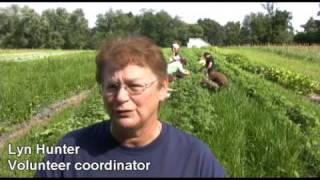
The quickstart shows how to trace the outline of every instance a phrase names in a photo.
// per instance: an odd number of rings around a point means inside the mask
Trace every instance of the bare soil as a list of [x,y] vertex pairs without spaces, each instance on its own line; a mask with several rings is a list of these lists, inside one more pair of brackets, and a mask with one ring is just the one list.
[[318,94],[312,94],[310,95],[309,96],[310,100],[317,103],[320,103],[320,95]]

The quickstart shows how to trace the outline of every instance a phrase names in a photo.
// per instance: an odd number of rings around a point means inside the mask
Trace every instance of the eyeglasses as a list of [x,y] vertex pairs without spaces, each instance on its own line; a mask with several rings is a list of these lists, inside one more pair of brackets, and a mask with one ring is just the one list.
[[[125,90],[130,94],[128,95],[137,95],[142,94],[145,90],[153,85],[157,80],[155,80],[148,83],[142,84],[135,83],[132,83],[128,85],[124,85]],[[102,90],[104,94],[108,96],[112,96],[116,94],[121,88],[121,87],[120,83],[104,83],[102,86]]]

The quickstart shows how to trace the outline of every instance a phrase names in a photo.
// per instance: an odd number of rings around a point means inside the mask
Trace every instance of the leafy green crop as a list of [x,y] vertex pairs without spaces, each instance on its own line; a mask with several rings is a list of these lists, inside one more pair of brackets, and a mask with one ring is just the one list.
[[313,92],[320,93],[320,82],[314,81],[309,78],[309,77],[286,70],[284,68],[276,67],[278,68],[267,66],[268,65],[255,64],[247,60],[245,56],[237,54],[230,54],[226,55],[226,61],[227,61],[231,63],[236,64],[241,68],[252,73],[254,73],[269,80],[276,82],[288,88],[296,91],[300,94],[305,94]]
[[[28,119],[43,108],[56,101],[61,100],[76,93],[94,86],[95,82],[94,77],[95,70],[94,57],[94,53],[89,53],[85,52],[76,55],[72,54],[61,57],[49,57],[40,61],[18,62],[0,62],[1,69],[0,74],[0,127],[5,127],[7,128],[15,124],[20,123]],[[7,130],[2,130],[2,132]]]

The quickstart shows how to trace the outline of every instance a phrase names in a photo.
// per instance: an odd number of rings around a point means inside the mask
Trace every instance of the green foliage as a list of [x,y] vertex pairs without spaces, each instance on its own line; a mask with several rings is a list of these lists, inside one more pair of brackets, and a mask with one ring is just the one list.
[[0,105],[0,125],[4,127],[9,127],[14,124],[20,123],[28,119],[42,108],[47,106],[55,101],[60,100],[80,91],[93,87],[95,83],[94,76],[95,65],[93,60],[94,58],[94,53],[90,52],[82,52],[82,53],[66,55],[65,56],[47,57],[39,61],[11,62],[0,62],[1,69],[0,74],[0,83],[1,98]]
[[215,45],[222,45],[225,37],[224,30],[222,26],[217,22],[213,20],[206,18],[204,19],[200,19],[196,22],[203,28],[204,34],[204,39],[208,41],[210,44]]
[[193,72],[192,76],[177,82],[172,86],[179,92],[173,92],[168,100],[162,108],[161,115],[163,119],[168,119],[172,124],[197,136],[208,143],[226,168],[227,172],[233,177],[245,176],[260,177],[288,177],[315,176],[319,173],[318,169],[319,165],[319,153],[317,150],[319,143],[319,138],[316,134],[319,124],[320,111],[312,112],[318,109],[316,105],[312,105],[311,102],[296,102],[299,97],[287,97],[287,94],[281,94],[282,90],[278,85],[247,73],[235,65],[228,63],[217,48],[207,48],[205,49],[193,49],[191,50],[183,49],[181,53],[188,58],[191,66],[197,65],[197,56],[205,51],[210,51],[216,57],[221,71],[227,74],[230,79],[230,88],[216,93],[210,92],[197,85],[202,76],[194,67],[187,67]]
[[203,33],[204,33],[203,29],[200,25],[196,24],[190,24],[189,27],[189,35],[187,36],[194,38],[201,38],[203,37]]
[[[304,141],[303,145],[296,155],[304,167],[306,176],[319,176],[320,158],[318,148],[319,148],[320,140],[318,135],[316,135],[319,128],[320,116],[320,112],[317,106],[303,99],[299,100],[299,97],[291,97],[292,95],[278,87],[273,83],[265,81],[260,78],[256,78],[256,74],[249,74],[241,69],[238,65],[231,63],[227,61],[223,61],[223,66],[228,68],[228,75],[234,74],[233,76],[247,91],[247,96],[258,101],[260,105],[270,109],[276,117],[277,121],[284,121],[285,123],[296,124],[295,129],[299,132],[301,140]],[[297,171],[293,173],[301,177],[301,172]],[[224,57],[225,60],[228,57]]]
[[62,48],[67,49],[82,49],[87,47],[89,31],[88,24],[81,9],[77,9],[70,14],[64,8],[50,9],[46,10],[40,15],[27,6],[21,8],[17,5],[13,5],[9,7],[0,9],[0,20],[0,47],[5,48],[47,48],[58,49]]
[[[257,67],[259,64],[249,64],[242,68],[243,61],[247,62],[245,55],[225,55],[221,49],[213,47],[198,49],[181,49],[182,56],[188,59],[187,69],[191,71],[193,75],[177,81],[170,85],[175,90],[162,106],[160,114],[161,119],[199,138],[207,143],[226,170],[228,176],[235,177],[316,177],[320,175],[320,155],[319,146],[320,110],[317,104],[312,103],[295,93],[288,87],[284,88],[278,81],[270,81],[263,78],[269,67]],[[58,114],[52,122],[46,127],[38,127],[33,129],[31,133],[19,140],[11,142],[15,145],[23,146],[32,144],[43,143],[47,145],[53,145],[66,133],[109,117],[104,113],[103,104],[97,90],[93,95],[77,109],[71,109]],[[198,58],[207,50],[214,55],[220,71],[227,75],[230,84],[229,87],[216,92],[209,91],[199,84],[204,75],[199,70]],[[18,177],[32,177],[34,172],[28,171],[9,171],[6,163],[9,158],[21,161],[28,159],[34,162],[41,161],[42,155],[23,156],[19,158],[9,157],[4,150],[0,163],[0,172],[1,176]],[[279,76],[288,76],[286,81],[290,81],[290,77],[296,74],[281,73],[278,67],[271,70],[275,79]],[[166,60],[171,53],[170,48],[163,49]],[[25,69],[25,72],[31,70]]]
[[270,43],[275,44],[288,43],[292,42],[293,34],[293,29],[290,23],[292,17],[290,12],[278,10],[277,8],[275,11],[273,3],[266,3],[268,4],[263,4],[265,9],[267,10],[267,14],[263,14],[262,12],[255,13],[251,13],[248,15],[246,15],[243,21],[243,25],[241,28],[240,38],[242,44],[265,44]]
[[240,22],[227,22],[225,26],[224,25],[225,35],[224,44],[227,45],[239,45],[240,43]]
[[304,26],[306,32],[301,32],[295,35],[293,33],[293,28],[291,24],[292,16],[290,12],[284,10],[274,9],[273,3],[268,3],[264,6],[267,11],[267,15],[262,12],[252,13],[245,16],[242,23],[238,22],[228,22],[223,26],[214,20],[206,18],[200,19],[194,24],[189,24],[181,20],[178,16],[172,17],[165,11],[155,12],[151,10],[142,9],[140,14],[134,16],[132,12],[125,13],[120,10],[115,11],[111,9],[104,13],[97,15],[97,19],[95,23],[95,27],[89,28],[87,20],[82,9],[77,9],[70,13],[65,8],[49,9],[44,10],[41,15],[36,13],[35,11],[27,6],[21,8],[17,5],[13,5],[7,8],[0,8],[0,48],[42,48],[65,49],[96,49],[103,40],[117,36],[121,36],[131,34],[139,34],[147,36],[151,38],[159,45],[163,47],[169,47],[174,40],[180,41],[183,46],[187,44],[188,38],[193,37],[198,37],[203,38],[213,45],[265,44],[279,44],[295,42],[300,43],[319,43],[319,20],[315,20],[310,18]]
[[[34,127],[28,135],[19,140],[14,140],[8,143],[13,143],[13,147],[20,146],[32,146],[32,149],[35,149],[36,144],[50,146],[57,144],[58,140],[63,137],[66,133],[80,128],[85,127],[97,122],[108,119],[108,115],[104,112],[103,103],[97,89],[95,89],[90,95],[87,100],[78,107],[72,107],[65,110],[53,117],[53,119],[46,127],[42,127],[38,126]],[[0,161],[0,177],[33,177],[35,172],[36,171],[31,171],[11,170],[9,169],[8,160],[22,162],[28,160],[31,162],[41,162],[45,154],[37,154],[34,152],[30,155],[23,154],[23,155],[19,157],[12,155],[8,155],[8,150],[6,147],[1,153],[2,155]]]
[[226,61],[236,64],[241,68],[252,73],[254,73],[263,77],[267,79],[278,83],[286,87],[296,91],[299,93],[306,94],[312,92],[320,92],[320,83],[312,80],[308,77],[300,74],[298,74],[282,68],[278,68],[272,67],[266,65],[256,64],[252,62],[249,61],[245,56],[237,54],[231,54],[226,56]]
[[273,45],[270,45],[266,46],[253,46],[249,48],[253,48],[257,50],[275,53],[282,56],[292,58],[298,58],[299,60],[303,60],[315,62],[320,62],[320,55],[318,52],[320,51],[320,47],[316,45],[311,46],[299,45],[300,46],[294,45],[296,46],[290,45],[283,45],[279,46]]

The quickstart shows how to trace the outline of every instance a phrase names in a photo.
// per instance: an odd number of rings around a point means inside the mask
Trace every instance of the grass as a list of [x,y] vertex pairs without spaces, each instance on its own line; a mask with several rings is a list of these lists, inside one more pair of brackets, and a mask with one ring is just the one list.
[[[90,97],[82,104],[78,107],[71,107],[66,109],[59,113],[54,116],[52,121],[46,126],[38,126],[34,127],[28,135],[20,139],[14,140],[8,143],[12,144],[13,148],[18,146],[20,147],[31,146],[33,150],[34,150],[37,144],[41,145],[44,144],[48,146],[52,146],[56,144],[60,138],[62,138],[66,133],[79,128],[87,126],[96,122],[104,120],[108,117],[104,111],[103,107],[103,103],[100,97],[97,88],[95,91],[91,93]],[[38,154],[33,151],[31,155],[25,154],[19,157],[15,155],[9,155],[8,150],[8,144],[2,149],[0,161],[0,177],[33,177],[35,172],[30,170],[28,171],[24,171],[16,169],[14,170],[10,170],[8,162],[9,159],[12,163],[16,159],[18,163],[28,160],[33,163],[42,161],[44,157],[44,154]]]
[[[286,113],[289,107],[297,105],[303,107],[302,111],[307,117],[313,117],[319,124],[320,112],[319,106],[288,90],[275,83],[261,78],[253,74],[244,71],[224,61],[222,54],[216,53],[219,70],[225,73],[229,79],[230,87],[214,93],[199,85],[202,75],[198,70],[197,58],[203,51],[209,51],[213,49],[182,49],[182,55],[189,59],[187,68],[192,71],[192,76],[178,81],[170,86],[178,91],[172,93],[170,97],[161,108],[160,117],[167,122],[196,136],[209,145],[209,146],[223,166],[230,177],[299,177],[320,176],[320,155],[316,145],[319,143],[318,132],[320,125],[308,126],[304,129],[299,123],[293,121],[291,116]],[[106,118],[103,108],[103,104],[96,90],[93,95],[78,108],[71,108],[59,113],[47,127],[36,127],[27,136],[12,142],[16,146],[34,145],[44,143],[48,145],[52,145],[67,132],[88,125]],[[0,175],[4,177],[33,177],[34,171],[10,171],[7,166],[7,159],[16,159],[20,161],[28,159],[34,162],[42,161],[43,155],[24,156],[20,158],[9,156],[6,150],[1,153],[0,168]],[[163,49],[167,59],[170,53],[169,49]]]
[[312,46],[306,45],[271,45],[267,46],[253,46],[251,47],[260,50],[266,51],[278,54],[284,56],[292,58],[296,58],[308,61],[320,62],[320,46],[318,45],[310,45]]
[[[227,66],[229,75],[233,79],[238,79],[234,82],[238,82],[241,87],[245,88],[248,96],[258,102],[257,106],[262,106],[266,108],[275,115],[277,115],[274,119],[277,121],[285,123],[292,127],[287,130],[287,139],[293,142],[291,145],[301,149],[291,158],[293,164],[297,165],[303,171],[292,171],[288,174],[284,174],[284,176],[295,176],[299,177],[310,176],[319,176],[320,158],[320,154],[319,150],[320,140],[318,133],[320,126],[320,110],[316,104],[312,103],[304,98],[293,93],[289,90],[283,88],[276,83],[257,78],[257,76],[243,71],[221,60],[220,65],[224,67]],[[280,166],[277,174],[281,174],[290,168],[285,166],[283,167]],[[279,131],[275,130],[274,133],[274,137],[278,137],[278,134],[285,132],[280,127]],[[292,138],[291,132],[295,132],[299,135],[295,138]],[[256,125],[248,127],[255,127],[250,129],[256,129]],[[296,140],[299,145],[294,145]],[[264,134],[261,131],[260,134]],[[267,177],[270,174],[266,174]]]
[[[295,124],[281,111],[265,105],[258,100],[248,96],[246,88],[240,84],[240,79],[234,74],[221,64],[220,65],[223,69],[232,80],[229,88],[216,93],[210,93],[198,85],[201,77],[195,71],[193,77],[178,81],[173,87],[180,92],[174,92],[171,96],[169,100],[164,106],[161,112],[162,117],[170,122],[174,125],[186,131],[195,135],[208,144],[226,169],[227,173],[232,177],[298,177],[311,175],[316,172],[310,172],[306,166],[306,162],[299,157],[305,148],[305,135],[299,130],[299,126]],[[197,57],[195,52],[192,57]],[[261,80],[263,85],[264,80]]]
[[0,62],[1,69],[0,74],[0,126],[3,132],[12,125],[19,123],[28,119],[42,108],[56,101],[61,100],[69,96],[82,90],[88,89],[95,84],[94,76],[95,70],[94,57],[94,53],[81,53],[76,55],[67,55],[63,57],[49,57],[39,61],[33,61],[17,63],[13,62]]
[[309,61],[305,61],[300,58],[294,58],[282,56],[271,52],[266,52],[258,50],[260,49],[245,47],[241,47],[239,48],[234,47],[230,48],[220,48],[221,52],[226,53],[237,53],[247,56],[250,61],[275,67],[285,67],[285,68],[294,72],[302,74],[308,76],[314,80],[319,82],[320,81],[319,76],[320,78],[320,61],[318,62]]
[[0,49],[0,61],[11,61],[20,62],[32,60],[37,60],[53,56],[61,56],[86,52],[91,52],[93,51],[77,50],[59,50],[41,49],[37,49],[33,50],[27,49]]

